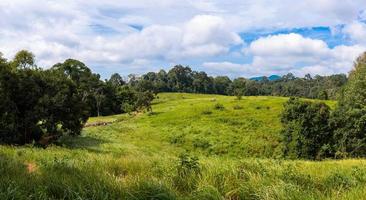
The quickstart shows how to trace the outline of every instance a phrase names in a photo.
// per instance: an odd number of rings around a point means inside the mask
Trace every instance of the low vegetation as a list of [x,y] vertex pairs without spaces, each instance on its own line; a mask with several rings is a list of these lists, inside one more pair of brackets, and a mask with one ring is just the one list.
[[[207,89],[209,85],[200,85],[205,77],[203,73],[191,72],[189,68],[175,66],[167,75],[167,88],[172,91],[185,91],[193,93],[156,93],[157,79],[152,79],[155,73],[150,73],[140,79],[134,76],[125,84],[117,73],[110,80],[102,81],[81,62],[69,59],[46,70],[36,68],[32,53],[21,50],[13,60],[8,62],[0,57],[0,126],[0,188],[0,199],[195,199],[262,199],[266,200],[289,199],[363,199],[366,194],[366,161],[360,158],[366,156],[365,139],[365,94],[366,54],[358,59],[346,85],[340,90],[341,83],[334,88],[340,98],[336,101],[266,96],[248,96],[249,86],[259,84],[265,88],[271,85],[282,84],[296,88],[292,83],[313,83],[309,76],[304,79],[288,78],[276,83],[254,82],[241,78],[214,86],[227,91],[234,96],[193,94]],[[41,142],[49,137],[55,141],[40,148]],[[309,93],[296,93],[295,97],[307,96]],[[90,117],[110,113],[118,115]],[[328,91],[322,95],[328,98]]]
[[283,132],[285,147],[285,156],[294,158],[321,159],[326,157],[335,158],[358,157],[366,157],[366,137],[365,133],[366,127],[366,95],[364,91],[366,91],[366,53],[359,57],[355,64],[355,68],[350,74],[349,80],[342,92],[340,96],[339,103],[332,112],[329,107],[323,103],[305,101],[292,98],[285,104],[285,108],[282,114],[282,122],[284,126]]
[[[356,199],[361,199],[366,193],[366,162],[362,160],[323,161],[319,162],[273,159],[282,155],[281,138],[281,125],[279,117],[287,98],[273,97],[244,97],[240,102],[234,97],[211,95],[179,94],[159,94],[153,105],[154,115],[144,114],[130,115],[126,114],[107,117],[90,118],[89,122],[115,121],[110,125],[84,128],[81,136],[75,137],[63,136],[56,145],[52,145],[45,149],[28,146],[17,147],[7,146],[0,146],[0,172],[3,176],[0,180],[0,199],[178,199]],[[217,110],[213,107],[219,102],[226,110]],[[205,115],[200,112],[208,108],[213,114]],[[334,109],[335,101],[326,101],[327,105]],[[243,109],[235,110],[234,105],[240,105]],[[272,108],[258,110],[254,107],[268,107]]]

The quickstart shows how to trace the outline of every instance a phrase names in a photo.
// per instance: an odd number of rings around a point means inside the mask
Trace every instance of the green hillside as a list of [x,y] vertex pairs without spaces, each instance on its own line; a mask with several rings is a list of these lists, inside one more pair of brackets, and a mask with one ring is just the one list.
[[[211,95],[183,94],[158,94],[159,98],[155,100],[152,113],[142,113],[93,118],[89,119],[89,126],[98,122],[114,122],[105,126],[86,127],[81,136],[75,138],[65,137],[57,144],[44,149],[28,146],[22,147],[0,146],[0,199],[269,199],[362,199],[366,194],[366,160],[346,160],[317,162],[281,160],[280,127],[279,117],[283,104],[288,98],[274,97],[244,97],[239,101],[234,97]],[[333,107],[335,102],[330,101],[326,103]],[[184,157],[178,158],[185,152],[189,152]],[[193,158],[198,156],[198,162]]]
[[[281,128],[279,117],[283,104],[288,98],[274,97],[245,97],[240,101],[233,97],[214,95],[180,94],[158,94],[158,99],[154,100],[153,113],[128,117],[124,115],[90,119],[89,122],[104,121],[112,121],[116,120],[120,122],[107,127],[103,127],[86,129],[83,135],[108,141],[93,149],[117,149],[121,152],[129,151],[132,149],[140,151],[143,153],[168,153],[166,154],[178,153],[184,150],[188,150],[206,156],[252,157],[262,157],[273,158],[281,156],[280,136],[279,132]],[[335,102],[329,101],[330,106]]]

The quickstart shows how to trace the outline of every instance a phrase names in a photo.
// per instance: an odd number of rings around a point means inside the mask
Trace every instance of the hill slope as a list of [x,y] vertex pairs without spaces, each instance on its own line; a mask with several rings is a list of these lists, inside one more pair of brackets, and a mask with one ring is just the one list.
[[[326,161],[320,162],[296,161],[288,161],[264,158],[280,156],[279,132],[281,127],[278,116],[286,99],[277,97],[246,97],[239,101],[232,97],[212,95],[178,94],[159,94],[159,98],[154,103],[153,114],[122,115],[91,118],[88,123],[114,121],[114,123],[106,126],[90,127],[84,129],[82,136],[74,138],[65,137],[56,145],[47,148],[0,146],[0,199],[211,199],[362,199],[366,194],[366,162],[361,160]],[[188,149],[191,155],[179,158],[177,156]],[[197,163],[191,154],[197,155],[199,159]],[[333,106],[335,102],[326,102]],[[260,159],[252,157],[264,157]]]
[[[85,134],[94,137],[102,137],[104,140],[121,141],[117,144],[104,144],[110,148],[116,145],[127,151],[134,145],[134,149],[157,153],[167,152],[169,154],[186,150],[192,151],[199,154],[207,156],[252,157],[281,157],[280,135],[279,135],[281,127],[279,116],[281,112],[283,104],[288,98],[276,97],[244,97],[239,101],[234,97],[215,95],[183,94],[169,94],[163,93],[158,96],[154,103],[152,114],[145,114],[127,118],[124,115],[120,116],[114,116],[115,119],[123,122],[106,127],[85,130]],[[92,118],[91,121],[103,120],[103,118]],[[128,147],[121,147],[121,143],[127,143]],[[327,102],[331,105],[335,103],[331,101]]]

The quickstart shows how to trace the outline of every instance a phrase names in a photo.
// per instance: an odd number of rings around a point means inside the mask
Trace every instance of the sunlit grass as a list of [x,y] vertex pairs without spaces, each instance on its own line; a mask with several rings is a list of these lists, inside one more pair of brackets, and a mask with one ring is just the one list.
[[[127,114],[114,116],[91,118],[88,122],[115,122],[106,126],[91,127],[85,128],[81,136],[76,138],[64,137],[58,143],[47,148],[0,146],[0,199],[267,199],[363,199],[366,193],[366,161],[361,159],[314,161],[294,161],[281,159],[280,131],[281,127],[279,116],[283,104],[288,98],[272,97],[244,97],[239,101],[234,97],[211,95],[179,94],[160,94],[153,106],[153,113],[147,113],[132,115]],[[200,174],[180,176],[177,167],[179,163],[178,155],[185,152],[199,157]],[[334,102],[328,101],[329,105],[334,106]]]

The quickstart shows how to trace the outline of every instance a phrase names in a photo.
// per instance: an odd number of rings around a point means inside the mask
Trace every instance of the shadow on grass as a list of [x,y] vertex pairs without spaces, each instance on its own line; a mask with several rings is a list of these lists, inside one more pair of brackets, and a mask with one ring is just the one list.
[[57,145],[67,148],[72,149],[84,149],[89,150],[94,152],[99,150],[95,149],[98,148],[100,145],[108,142],[107,140],[99,139],[101,138],[96,138],[88,136],[63,136],[58,140]]
[[150,112],[149,111],[148,116],[154,116],[162,114],[164,112],[156,112],[152,111],[154,112]]

